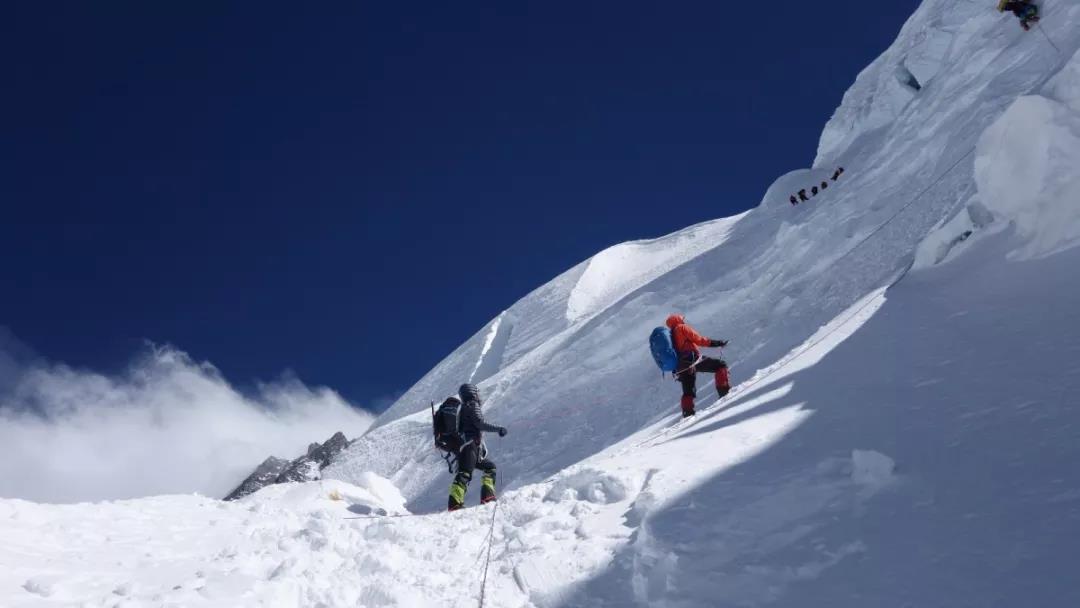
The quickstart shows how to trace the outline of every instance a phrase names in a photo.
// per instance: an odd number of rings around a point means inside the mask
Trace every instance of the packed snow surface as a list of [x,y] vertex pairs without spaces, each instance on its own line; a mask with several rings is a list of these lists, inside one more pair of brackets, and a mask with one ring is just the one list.
[[[1080,145],[1075,122],[1080,86],[1080,3],[1045,2],[1042,31],[1024,32],[990,3],[926,0],[887,51],[859,75],[823,134],[815,167],[785,173],[752,211],[651,241],[616,246],[578,265],[514,304],[429,372],[312,484],[268,488],[233,504],[195,496],[67,506],[0,500],[0,606],[394,606],[479,605],[516,608],[771,606],[894,607],[1080,606],[1080,587],[1073,583],[1080,518],[1080,291],[1075,188]],[[510,428],[508,437],[487,439],[499,473],[500,501],[481,507],[475,482],[462,512],[443,513],[450,476],[431,444],[429,405],[471,378],[481,384],[488,420]],[[647,336],[672,311],[680,311],[707,336],[728,339],[735,390],[717,401],[709,378],[701,379],[696,418],[677,419],[678,385],[661,377],[648,355]],[[793,186],[844,165],[844,177],[812,200],[793,208],[785,202]]]

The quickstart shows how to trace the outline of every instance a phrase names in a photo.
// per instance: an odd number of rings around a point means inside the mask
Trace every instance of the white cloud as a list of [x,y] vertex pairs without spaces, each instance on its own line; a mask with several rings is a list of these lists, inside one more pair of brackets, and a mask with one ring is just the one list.
[[232,387],[211,364],[194,362],[187,354],[170,347],[151,347],[122,374],[111,377],[62,365],[38,362],[24,363],[13,369],[12,358],[0,349],[0,362],[8,362],[6,386],[0,384],[0,443],[4,452],[0,462],[0,497],[53,502],[68,502],[126,498],[167,493],[199,493],[220,498],[270,454],[292,458],[302,454],[310,442],[323,441],[339,429],[352,439],[367,429],[374,417],[353,407],[328,387],[309,388],[293,376],[258,386],[255,395],[244,395]]

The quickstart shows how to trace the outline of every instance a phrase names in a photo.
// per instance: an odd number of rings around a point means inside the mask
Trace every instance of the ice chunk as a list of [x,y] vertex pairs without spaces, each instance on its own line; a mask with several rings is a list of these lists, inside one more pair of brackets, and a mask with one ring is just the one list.
[[892,481],[894,477],[895,463],[893,459],[879,452],[871,450],[857,450],[852,451],[852,480],[858,485],[876,488],[886,485]]
[[628,495],[628,487],[626,483],[607,473],[590,469],[585,469],[559,479],[545,497],[546,501],[582,500],[594,503],[608,504],[624,500]]
[[1080,189],[1080,174],[1075,170],[1080,164],[1080,113],[1064,104],[1041,96],[1025,96],[1017,99],[994,124],[986,130],[978,142],[975,163],[975,179],[981,198],[990,211],[1013,222],[1025,244],[1011,254],[1013,258],[1026,259],[1041,257],[1080,244],[1080,215],[1076,207],[1076,194]]

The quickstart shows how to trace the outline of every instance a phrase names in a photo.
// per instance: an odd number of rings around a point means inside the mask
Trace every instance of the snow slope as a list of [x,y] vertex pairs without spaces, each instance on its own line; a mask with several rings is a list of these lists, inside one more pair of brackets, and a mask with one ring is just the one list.
[[[986,3],[925,0],[888,51],[861,73],[824,131],[815,167],[784,174],[753,211],[657,239],[614,247],[575,267],[513,305],[431,371],[328,468],[318,484],[267,488],[234,504],[180,496],[65,507],[0,500],[0,606],[183,606],[428,606],[448,603],[505,607],[906,606],[1080,606],[1080,587],[1073,582],[1080,526],[1080,293],[1076,195],[1080,74],[1080,2],[1046,2],[1042,32],[1025,33]],[[489,420],[510,427],[509,437],[489,439],[502,490],[499,503],[443,514],[449,474],[430,444],[429,400],[440,399],[469,378],[481,384]],[[645,345],[649,331],[675,309],[712,337],[729,338],[735,390],[718,403],[707,380],[701,380],[698,417],[677,420],[678,386],[657,373]],[[792,184],[842,164],[846,175],[814,200],[793,208],[785,202]],[[348,510],[403,515],[344,519]]]
[[485,596],[489,606],[1019,606],[1071,606],[1080,599],[1072,578],[1080,520],[1080,490],[1075,471],[1080,441],[1080,336],[1075,330],[1063,341],[1060,329],[1080,327],[1080,285],[1060,283],[1080,261],[1080,249],[1039,260],[1005,264],[1015,234],[991,233],[950,263],[910,275],[893,289],[874,291],[816,334],[785,367],[689,424],[657,423],[552,479],[503,494],[497,514],[490,505],[450,514],[354,519],[386,505],[349,498],[364,492],[341,482],[271,487],[233,504],[197,497],[158,497],[118,503],[52,506],[13,501],[0,502],[1,556],[10,567],[0,572],[0,604],[7,606],[225,606],[425,606],[478,600],[490,529],[492,554]]
[[[1022,31],[1012,19],[978,2],[927,1],[905,25],[896,43],[861,73],[823,133],[816,168],[785,173],[764,196],[762,205],[740,216],[692,228],[648,244],[631,243],[602,252],[519,301],[497,320],[503,337],[498,366],[484,366],[485,375],[470,375],[483,355],[484,330],[442,362],[386,412],[327,474],[345,480],[367,469],[389,477],[402,488],[414,510],[431,511],[442,506],[447,481],[429,441],[428,402],[441,399],[472,376],[487,396],[487,417],[511,430],[510,438],[491,441],[495,460],[514,465],[499,468],[503,483],[514,487],[543,479],[629,436],[645,422],[673,412],[679,391],[660,378],[643,345],[650,330],[677,310],[706,335],[732,340],[728,352],[734,381],[744,381],[785,355],[816,330],[872,290],[891,283],[913,264],[920,243],[936,228],[961,214],[981,216],[994,203],[976,195],[974,149],[980,138],[1017,98],[1064,84],[1046,85],[1065,66],[1076,46],[1077,3],[1059,2],[1045,6],[1044,33]],[[825,192],[794,209],[786,201],[795,185],[831,172],[836,165],[847,168],[843,177]],[[894,66],[917,56],[922,88],[916,94],[898,83]],[[959,235],[939,233],[946,245]]]

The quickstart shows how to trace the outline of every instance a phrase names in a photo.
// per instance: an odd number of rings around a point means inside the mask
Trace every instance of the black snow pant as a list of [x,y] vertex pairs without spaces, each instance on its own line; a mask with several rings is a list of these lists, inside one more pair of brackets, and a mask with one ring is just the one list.
[[495,487],[496,469],[495,463],[487,458],[487,450],[481,441],[477,439],[466,443],[458,453],[457,466],[457,473],[450,487],[448,502],[448,510],[452,511],[463,508],[468,487],[475,469],[480,469],[483,473],[481,488],[481,505],[496,499],[496,491]]
[[724,397],[730,390],[730,383],[727,365],[725,361],[702,356],[694,365],[694,358],[685,359],[680,356],[679,365],[680,370],[676,376],[682,387],[683,394],[681,402],[681,406],[684,416],[695,414],[696,376],[698,372],[715,373],[715,383],[719,397]]

